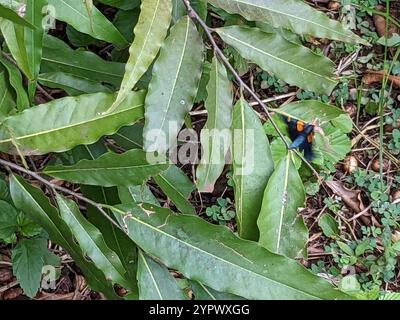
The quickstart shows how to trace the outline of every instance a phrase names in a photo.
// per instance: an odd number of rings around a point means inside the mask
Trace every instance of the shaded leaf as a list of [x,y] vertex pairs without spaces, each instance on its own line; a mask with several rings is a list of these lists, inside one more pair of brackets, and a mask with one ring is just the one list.
[[72,74],[79,77],[88,79],[97,82],[102,83],[104,82],[112,84],[117,87],[120,85],[124,74],[124,64],[115,62],[109,62],[102,59],[97,55],[92,52],[79,50],[74,51],[64,42],[58,38],[46,35],[44,44],[41,71],[42,73],[57,72],[63,72]]
[[139,287],[139,296],[141,300],[186,300],[186,298],[173,276],[169,273],[168,269],[155,261],[145,254],[140,249],[139,254],[138,272],[137,276]]
[[50,72],[48,73],[44,73],[39,75],[38,80],[41,84],[46,86],[50,88],[60,88],[66,91],[69,96],[75,96],[87,93],[92,93],[103,92],[110,93],[112,90],[98,82],[68,73],[62,72]]
[[190,195],[195,188],[195,186],[192,181],[190,181],[186,174],[180,169],[176,166],[172,165],[169,169],[165,171],[154,177],[155,181],[162,190],[171,200],[175,204],[179,211],[184,213],[191,214],[197,213],[195,209],[188,200]]
[[219,292],[202,284],[202,283],[195,281],[190,281],[190,286],[194,294],[195,298],[195,300],[244,300],[244,298],[237,296],[232,294]]

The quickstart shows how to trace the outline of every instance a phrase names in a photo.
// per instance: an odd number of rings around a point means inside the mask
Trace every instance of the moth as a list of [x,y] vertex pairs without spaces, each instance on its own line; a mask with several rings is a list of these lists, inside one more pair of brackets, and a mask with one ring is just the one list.
[[304,151],[304,155],[307,160],[311,161],[313,158],[313,151],[312,146],[314,139],[314,132],[315,126],[314,124],[306,123],[300,120],[289,117],[285,117],[285,121],[288,127],[289,135],[292,141],[292,143],[289,148],[291,150],[295,149],[299,149],[300,151]]

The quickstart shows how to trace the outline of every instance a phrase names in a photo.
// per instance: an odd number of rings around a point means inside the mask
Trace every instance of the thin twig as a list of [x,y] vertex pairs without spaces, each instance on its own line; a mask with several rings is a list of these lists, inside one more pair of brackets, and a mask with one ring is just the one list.
[[[213,48],[216,55],[224,64],[231,72],[242,88],[246,90],[263,109],[275,130],[284,143],[287,149],[289,149],[290,145],[271,116],[270,111],[278,112],[279,111],[268,107],[248,85],[242,80],[240,76],[235,69],[230,63],[228,59],[224,54],[215,41],[212,34],[213,30],[207,26],[207,25],[192,7],[189,0],[182,0],[187,10],[189,17],[194,20],[198,22],[200,26],[204,29],[205,33],[209,40]],[[313,167],[304,157],[301,153],[296,150],[292,150],[312,171],[315,176],[321,181],[321,178],[317,171]]]
[[122,227],[113,220],[106,212],[103,208],[109,207],[106,205],[100,204],[85,197],[68,189],[54,184],[49,181],[41,176],[37,173],[30,170],[24,168],[18,165],[0,158],[0,164],[11,169],[24,173],[30,176],[36,180],[39,181],[49,188],[54,191],[57,190],[61,192],[72,196],[94,207],[108,220],[116,227],[121,230],[124,231]]

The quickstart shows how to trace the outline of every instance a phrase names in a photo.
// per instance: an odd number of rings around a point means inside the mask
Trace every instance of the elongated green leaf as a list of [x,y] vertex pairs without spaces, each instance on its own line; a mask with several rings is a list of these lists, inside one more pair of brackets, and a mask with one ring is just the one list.
[[184,16],[172,29],[167,39],[153,68],[153,76],[145,102],[145,116],[146,122],[144,130],[144,149],[149,152],[157,151],[161,154],[165,154],[170,147],[173,146],[177,135],[184,122],[185,117],[192,107],[197,92],[197,88],[200,81],[203,56],[203,44],[201,39],[194,24],[188,16]]
[[44,14],[44,9],[48,2],[48,0],[25,0],[26,8],[26,19],[37,28],[33,29],[25,28],[25,43],[29,67],[31,72],[32,77],[31,81],[28,86],[29,90],[29,96],[31,101],[33,101],[36,89],[36,83],[38,74],[39,76],[42,55],[43,43],[44,31],[42,22]]
[[9,85],[9,77],[5,74],[5,70],[1,70],[0,73],[0,121],[4,121],[2,120],[9,115],[14,109],[16,105],[15,101],[14,100],[12,90]]
[[61,217],[69,227],[80,246],[84,254],[88,256],[104,274],[107,279],[111,279],[113,283],[117,283],[126,287],[130,286],[125,277],[124,278],[125,271],[123,265],[118,257],[106,244],[102,235],[99,230],[83,217],[74,201],[66,199],[59,195],[57,195],[57,202],[60,209]]
[[118,207],[128,213],[124,215],[114,213],[119,216],[120,223],[126,227],[132,240],[140,246],[144,251],[161,260],[167,267],[180,271],[186,278],[198,281],[218,291],[235,294],[250,299],[349,299],[350,297],[336,289],[330,284],[312,273],[293,260],[270,252],[257,243],[241,239],[236,236],[226,227],[213,225],[196,216],[190,215],[177,215],[167,209],[149,205],[138,206],[134,204]]
[[214,185],[218,178],[221,174],[225,165],[225,156],[230,147],[231,137],[230,130],[232,122],[232,107],[233,99],[231,85],[224,65],[214,56],[211,72],[210,80],[207,86],[208,97],[205,103],[206,108],[208,112],[208,119],[201,133],[201,142],[204,153],[196,172],[197,181],[197,185],[200,192],[212,192],[214,189]]
[[347,114],[346,112],[336,107],[319,101],[313,100],[308,100],[306,101],[300,101],[284,105],[283,107],[279,108],[279,112],[291,117],[305,121],[311,123],[316,120],[319,120],[321,124],[335,119],[341,115]]
[[31,29],[35,29],[35,26],[25,19],[19,16],[13,9],[3,5],[4,4],[0,4],[0,17],[8,20],[12,21],[12,22]]
[[95,7],[92,7],[91,18],[85,5],[84,1],[68,0],[48,0],[50,5],[53,5],[56,9],[56,18],[69,24],[79,31],[90,35],[95,38],[119,45],[125,46],[129,45],[127,41],[109,20]]
[[129,49],[130,56],[125,68],[125,74],[116,100],[112,107],[115,108],[122,102],[133,88],[137,82],[147,70],[156,56],[163,43],[165,37],[170,26],[172,6],[171,0],[142,0],[140,17],[134,31],[135,35],[134,41]]
[[6,152],[16,152],[14,144],[18,144],[19,149],[22,153],[31,155],[36,154],[44,154],[50,152],[59,152],[68,150],[80,144],[91,144],[98,140],[101,136],[114,133],[122,126],[133,123],[143,117],[143,104],[144,92],[132,92],[117,112],[106,114],[102,113],[113,103],[116,94],[99,93],[74,97],[67,97],[28,109],[17,115],[6,118],[0,128],[0,150]]
[[288,83],[310,91],[330,95],[332,91],[338,82],[333,77],[334,65],[328,58],[316,54],[307,48],[290,42],[277,33],[266,33],[257,28],[253,28],[236,26],[221,28],[216,30],[224,41],[235,48],[244,58],[256,62],[260,67]]
[[197,213],[195,209],[190,203],[188,199],[190,195],[195,188],[195,185],[189,179],[185,173],[180,169],[174,165],[167,170],[161,173],[157,176],[153,178],[162,190],[171,200],[175,204],[179,211],[184,213],[191,214]]
[[[88,220],[99,229],[108,247],[118,255],[123,265],[126,272],[125,277],[129,283],[129,298],[137,299],[139,294],[136,280],[137,260],[137,250],[136,246],[133,242],[123,231],[119,229],[113,224],[96,208],[90,205],[86,205]],[[97,203],[112,205],[120,203],[118,195],[117,188],[107,188],[95,186],[80,185],[80,189],[83,195]],[[92,160],[96,159],[108,151],[103,142],[101,140],[94,144],[87,146],[79,146],[73,150],[73,156],[75,161],[86,159]],[[104,211],[113,218],[113,214],[108,210]]]
[[85,275],[88,282],[92,289],[102,292],[110,299],[119,299],[114,291],[111,283],[97,267],[90,261],[86,259],[79,246],[74,241],[73,235],[68,227],[61,218],[56,208],[51,205],[48,199],[40,189],[31,186],[24,181],[21,177],[13,176],[10,182],[10,192],[14,203],[17,208],[25,212],[35,221],[46,230],[52,240],[64,248],[71,256]]
[[190,281],[190,286],[194,294],[195,298],[195,300],[244,300],[244,298],[237,296],[232,294],[219,292],[202,284],[202,283],[195,281]]
[[31,72],[27,53],[25,45],[25,29],[23,26],[15,24],[11,21],[0,18],[0,28],[1,32],[10,51],[13,57],[17,63],[19,67],[24,73],[28,79],[32,80],[33,76]]
[[305,192],[303,184],[291,158],[293,153],[289,153],[288,156],[281,160],[269,180],[264,195],[262,206],[258,220],[258,227],[260,231],[260,236],[259,243],[269,250],[273,252],[285,255],[291,258],[305,256],[304,251],[308,236],[308,231],[304,223],[303,219],[298,213],[298,209],[304,206],[305,202]]
[[233,140],[232,144],[233,154],[233,177],[234,183],[236,211],[239,236],[243,238],[257,241],[259,237],[257,222],[258,215],[261,207],[264,190],[271,175],[274,167],[273,161],[268,140],[265,134],[261,123],[257,116],[246,101],[242,98],[237,103],[234,108],[233,115]]
[[84,78],[101,83],[104,82],[112,84],[117,87],[119,86],[122,80],[124,72],[124,64],[120,63],[105,61],[95,54],[88,51],[74,51],[63,41],[54,37],[47,35],[44,43],[41,73],[56,72],[65,72]]
[[16,103],[19,110],[21,111],[29,107],[30,103],[28,96],[24,88],[22,76],[17,66],[12,63],[2,56],[0,54],[0,63],[5,67],[7,71],[10,84],[14,89],[16,94]]
[[365,41],[354,34],[340,23],[334,20],[329,19],[325,14],[307,5],[301,1],[295,0],[208,0],[211,4],[221,8],[230,13],[235,13],[240,15],[250,21],[256,21],[267,22],[274,27],[282,27],[290,30],[296,33],[303,34],[307,34],[322,38],[326,38],[354,43],[367,43]]
[[61,72],[50,72],[48,73],[44,73],[39,75],[38,80],[41,84],[50,88],[60,88],[66,91],[69,95],[74,96],[83,94],[88,93],[92,93],[103,92],[110,93],[111,89],[101,84],[101,83],[77,76],[69,73]]
[[186,300],[186,298],[175,279],[169,272],[167,268],[161,265],[149,257],[140,250],[139,255],[138,273],[137,276],[139,285],[140,297],[141,300]]
[[43,171],[48,175],[73,182],[107,187],[116,186],[125,186],[141,184],[149,179],[149,177],[158,175],[161,172],[169,168],[169,164],[152,164],[147,162],[146,153],[141,150],[131,150],[122,154],[110,153],[105,154],[95,160],[83,160],[72,166],[49,166]]
[[126,150],[133,149],[142,149],[143,143],[143,124],[139,123],[138,123],[131,126],[121,128],[117,133],[112,136],[112,140],[113,138],[118,144],[120,146]]

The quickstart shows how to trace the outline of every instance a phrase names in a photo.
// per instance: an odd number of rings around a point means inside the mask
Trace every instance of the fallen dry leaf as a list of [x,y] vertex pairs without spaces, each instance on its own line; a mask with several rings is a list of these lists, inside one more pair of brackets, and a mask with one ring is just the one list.
[[[343,202],[351,209],[357,214],[365,210],[366,208],[362,201],[361,196],[361,190],[350,190],[344,187],[342,183],[338,181],[327,181],[326,184],[332,191],[333,193],[342,198]],[[360,217],[365,224],[369,225],[372,221],[367,217],[368,213]]]
[[[374,24],[378,34],[380,37],[385,36],[386,30],[386,19],[385,17],[378,14],[374,14],[373,17]],[[388,33],[389,38],[395,33],[398,31],[396,27],[392,24],[389,24]],[[386,12],[385,6],[379,5],[376,8],[376,10],[382,12]]]
[[[362,80],[364,84],[370,84],[374,83],[381,82],[386,74],[386,72],[382,71],[378,71],[370,70],[368,71],[367,71]],[[400,77],[391,75],[389,75],[388,80],[390,82],[395,86],[400,87]]]
[[360,190],[350,190],[344,187],[344,186],[341,182],[337,181],[327,181],[326,184],[332,191],[332,192],[341,197],[345,204],[350,208],[356,213],[359,213],[365,209],[365,206],[362,201],[360,196],[361,192]]

